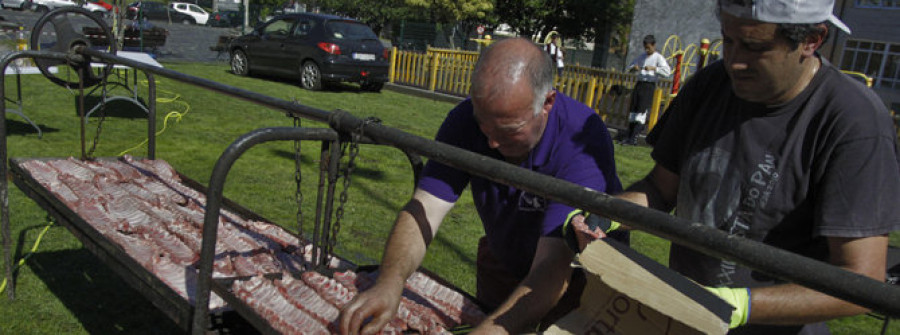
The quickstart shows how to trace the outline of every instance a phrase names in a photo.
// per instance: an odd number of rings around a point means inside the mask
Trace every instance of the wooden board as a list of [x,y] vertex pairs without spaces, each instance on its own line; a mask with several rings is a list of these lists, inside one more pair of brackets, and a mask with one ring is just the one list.
[[581,299],[580,307],[564,317],[546,330],[545,334],[724,334],[728,331],[728,322],[733,308],[727,303],[690,280],[658,263],[615,241],[605,239],[592,242],[576,259],[584,269],[587,279],[587,284]]

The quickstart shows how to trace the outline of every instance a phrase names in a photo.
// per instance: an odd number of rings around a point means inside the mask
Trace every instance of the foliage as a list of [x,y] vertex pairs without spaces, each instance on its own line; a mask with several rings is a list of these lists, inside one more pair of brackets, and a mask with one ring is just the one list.
[[627,25],[633,16],[634,0],[595,1],[591,0],[527,0],[523,1],[505,0],[498,0],[492,18],[496,24],[505,23],[513,27],[520,35],[531,36],[539,33],[543,36],[554,29],[567,38],[583,38],[587,40],[593,40],[598,32],[597,28],[607,24],[615,26]]
[[413,15],[413,9],[405,4],[403,0],[367,1],[341,0],[323,0],[318,2],[323,8],[327,8],[331,12],[351,17],[366,23],[372,27],[376,34],[380,34],[381,30],[391,22],[406,19]]
[[407,5],[418,10],[426,15],[425,18],[429,19],[434,22],[445,23],[453,23],[460,21],[479,19],[484,19],[494,8],[493,2],[489,0],[464,0],[460,1],[440,0],[405,0]]

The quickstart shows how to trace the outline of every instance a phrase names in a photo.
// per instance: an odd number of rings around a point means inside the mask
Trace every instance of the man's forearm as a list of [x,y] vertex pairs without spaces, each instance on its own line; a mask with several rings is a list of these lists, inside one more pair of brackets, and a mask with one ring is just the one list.
[[[422,261],[427,247],[423,232],[415,217],[410,212],[403,210],[398,215],[397,221],[390,235],[385,248],[380,269],[379,282],[386,281],[393,283],[402,283],[418,268]],[[430,241],[430,232],[426,232],[429,236]]]
[[751,308],[748,323],[758,324],[789,325],[805,324],[825,321],[836,318],[855,315],[867,312],[867,309],[796,284],[785,284],[775,286],[751,289]]
[[544,248],[557,248],[551,254],[537,262],[527,276],[500,307],[491,314],[485,322],[476,329],[476,334],[493,334],[502,333],[517,334],[534,331],[533,327],[557,304],[567,289],[573,271],[570,266],[572,255],[561,239],[551,238],[542,239],[545,244]]

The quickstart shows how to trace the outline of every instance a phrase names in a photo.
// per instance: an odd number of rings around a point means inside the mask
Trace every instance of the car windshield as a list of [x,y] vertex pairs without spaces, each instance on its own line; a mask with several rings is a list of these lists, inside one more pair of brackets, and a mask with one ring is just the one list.
[[369,27],[359,22],[345,21],[329,21],[326,26],[335,39],[377,39],[377,37]]

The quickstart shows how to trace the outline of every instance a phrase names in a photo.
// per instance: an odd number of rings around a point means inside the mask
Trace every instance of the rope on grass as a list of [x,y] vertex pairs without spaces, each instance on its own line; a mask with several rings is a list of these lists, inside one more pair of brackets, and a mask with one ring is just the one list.
[[[162,90],[157,91],[170,94],[174,97],[168,98],[157,98],[155,102],[162,103],[174,103],[182,105],[184,108],[183,112],[173,110],[167,113],[163,121],[163,128],[156,132],[157,138],[167,129],[168,123],[170,118],[174,118],[176,123],[180,122],[185,115],[187,115],[190,110],[190,104],[182,100],[179,100],[181,96],[173,92]],[[122,156],[130,152],[143,146],[149,142],[149,137],[136,145],[125,150],[118,154],[118,156]],[[149,87],[149,83],[145,80],[141,80],[141,84]]]
[[[55,223],[51,219],[49,222],[39,234],[32,247],[29,252],[24,255],[15,265],[12,272],[16,272],[21,266],[24,266],[25,262],[30,256],[36,252],[41,242],[43,237]],[[0,294],[4,291],[7,285],[7,278],[4,278],[0,284]]]

